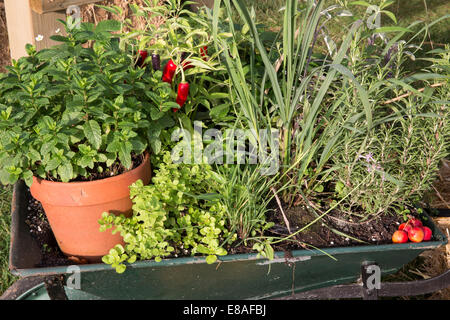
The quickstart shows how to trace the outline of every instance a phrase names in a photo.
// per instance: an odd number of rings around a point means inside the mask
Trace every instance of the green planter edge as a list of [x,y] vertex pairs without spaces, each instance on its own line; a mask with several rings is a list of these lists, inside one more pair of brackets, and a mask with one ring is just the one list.
[[[425,250],[434,249],[447,243],[447,238],[426,213],[427,220],[423,222],[433,231],[433,241],[414,243],[379,245],[368,245],[308,250],[298,250],[290,252],[290,256],[286,257],[284,252],[276,252],[274,261],[259,257],[255,254],[234,254],[220,257],[218,262],[211,265],[206,264],[204,257],[188,257],[168,259],[158,262],[152,260],[135,262],[122,274],[118,274],[109,265],[101,264],[78,265],[77,269],[81,277],[81,289],[66,288],[67,295],[73,299],[263,299],[283,296],[295,293],[329,286],[353,282],[359,279],[361,263],[376,262],[379,266],[383,275],[395,272]],[[40,259],[40,250],[29,234],[25,219],[27,201],[24,182],[19,182],[14,187],[12,209],[10,268],[11,272],[19,277],[63,275],[68,279],[74,271],[65,266],[39,268],[33,267]],[[23,298],[30,297],[26,293]]]

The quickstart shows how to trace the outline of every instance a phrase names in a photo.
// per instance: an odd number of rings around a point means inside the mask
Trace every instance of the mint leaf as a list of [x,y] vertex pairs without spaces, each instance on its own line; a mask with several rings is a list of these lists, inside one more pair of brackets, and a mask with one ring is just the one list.
[[97,25],[95,32],[103,32],[120,31],[121,27],[121,23],[119,21],[113,20],[107,20],[103,21],[100,21]]
[[87,139],[92,145],[95,149],[99,149],[101,145],[102,140],[101,135],[101,129],[99,124],[94,120],[89,120],[89,121],[85,123],[83,127],[85,135]]
[[128,169],[130,169],[132,165],[131,156],[132,148],[133,148],[132,144],[128,141],[124,142],[125,143],[120,144],[118,154],[119,159],[124,167]]
[[57,170],[60,177],[63,182],[68,182],[72,179],[73,173],[73,168],[71,163],[67,162],[62,165],[63,166],[58,167],[58,170]]

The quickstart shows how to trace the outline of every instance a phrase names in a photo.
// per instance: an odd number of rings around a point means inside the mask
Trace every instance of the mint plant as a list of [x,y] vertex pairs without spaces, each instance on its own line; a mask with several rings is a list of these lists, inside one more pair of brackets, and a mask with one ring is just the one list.
[[23,178],[27,185],[31,185],[33,175],[46,179],[67,182],[79,179],[89,179],[94,173],[102,173],[108,176],[118,174],[132,167],[132,155],[141,155],[150,145],[157,153],[160,130],[174,124],[169,111],[174,106],[171,95],[172,91],[169,85],[160,81],[161,73],[134,67],[134,58],[130,50],[120,45],[120,41],[112,32],[120,29],[120,23],[110,20],[101,22],[96,26],[90,23],[82,23],[78,29],[69,21],[63,23],[68,35],[52,37],[63,44],[38,52],[31,44],[26,47],[28,56],[12,62],[7,74],[0,74],[0,181],[4,184],[11,184]]

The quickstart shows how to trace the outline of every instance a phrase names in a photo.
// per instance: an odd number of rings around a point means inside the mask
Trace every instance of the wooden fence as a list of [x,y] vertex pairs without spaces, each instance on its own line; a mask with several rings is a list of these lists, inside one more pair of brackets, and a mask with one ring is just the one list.
[[[38,50],[57,44],[49,38],[54,35],[61,31],[61,26],[57,19],[66,20],[66,10],[72,6],[79,6],[102,1],[100,0],[5,0],[5,8],[10,47],[11,59],[18,59],[26,54],[25,45],[29,43],[35,45]],[[199,4],[211,7],[215,0],[196,0]]]

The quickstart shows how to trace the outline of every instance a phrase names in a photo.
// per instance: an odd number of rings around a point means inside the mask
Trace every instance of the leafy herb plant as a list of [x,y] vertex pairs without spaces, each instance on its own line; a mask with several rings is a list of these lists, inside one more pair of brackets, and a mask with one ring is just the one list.
[[[64,23],[68,36],[54,36],[53,40],[62,41],[61,45],[37,52],[33,46],[27,45],[28,56],[13,62],[7,74],[0,74],[0,181],[5,184],[11,184],[22,178],[31,186],[33,175],[46,179],[67,182],[79,179],[87,180],[95,173],[102,173],[110,176],[118,173],[113,168],[119,168],[123,171],[132,168],[132,155],[140,155],[148,148],[149,140],[153,147],[158,138],[160,130],[174,124],[169,112],[174,104],[170,103],[172,91],[169,85],[160,81],[161,72],[147,72],[141,68],[135,68],[132,54],[119,45],[119,39],[110,32],[120,30],[120,23],[113,20],[99,22],[97,26],[90,23],[82,23],[79,28],[70,21]],[[89,41],[91,46],[84,45]]]
[[[433,62],[432,66],[417,73],[405,75],[403,64],[410,59],[412,52],[406,52],[411,45],[402,41],[388,44],[385,50],[389,59],[378,58],[387,61],[383,67],[383,61],[377,61],[370,67],[378,69],[378,73],[364,74],[358,65],[354,67],[354,73],[360,79],[365,79],[367,86],[372,88],[371,97],[374,102],[374,112],[376,116],[373,127],[367,132],[363,131],[365,127],[357,118],[358,111],[349,93],[338,113],[332,116],[343,120],[354,118],[353,125],[355,129],[344,132],[343,143],[333,155],[331,160],[336,170],[335,191],[338,199],[357,183],[366,180],[338,209],[342,212],[359,217],[363,220],[385,213],[392,209],[401,212],[405,205],[417,204],[436,178],[440,162],[447,156],[450,143],[449,127],[450,123],[448,77],[448,50],[439,49],[429,54],[433,57],[423,59]],[[361,60],[361,52],[352,49],[349,53],[351,60]]]
[[120,273],[124,272],[126,268],[125,263],[132,263],[138,259],[154,259],[160,262],[162,257],[192,254],[202,254],[207,256],[206,261],[211,264],[216,261],[218,255],[226,255],[227,251],[222,246],[225,240],[234,241],[237,235],[227,230],[226,223],[227,215],[225,206],[219,201],[219,192],[223,187],[214,176],[216,175],[208,165],[188,164],[173,164],[169,151],[158,156],[157,169],[150,185],[144,186],[140,180],[130,187],[130,193],[133,203],[133,214],[131,218],[104,213],[100,221],[102,231],[114,227],[113,233],[120,232],[126,244],[125,246],[118,245],[110,250],[109,254],[103,257],[103,262],[110,264]]
[[[196,12],[188,10],[193,1],[166,0],[162,1],[154,0],[146,0],[139,6],[130,2],[129,8],[134,18],[142,21],[142,25],[138,29],[129,18],[124,20],[122,26],[121,43],[129,45],[135,53],[144,51],[148,54],[145,63],[148,69],[157,68],[163,71],[162,80],[170,84],[175,94],[180,86],[189,86],[189,94],[186,99],[181,99],[182,103],[176,104],[173,97],[173,107],[177,117],[185,129],[192,131],[192,121],[198,120],[223,124],[234,117],[231,113],[232,105],[229,98],[229,90],[223,66],[217,61],[220,50],[216,50],[212,45],[211,30],[211,23],[207,16],[207,12],[202,7]],[[98,6],[119,17],[123,15],[123,9],[117,6]]]

